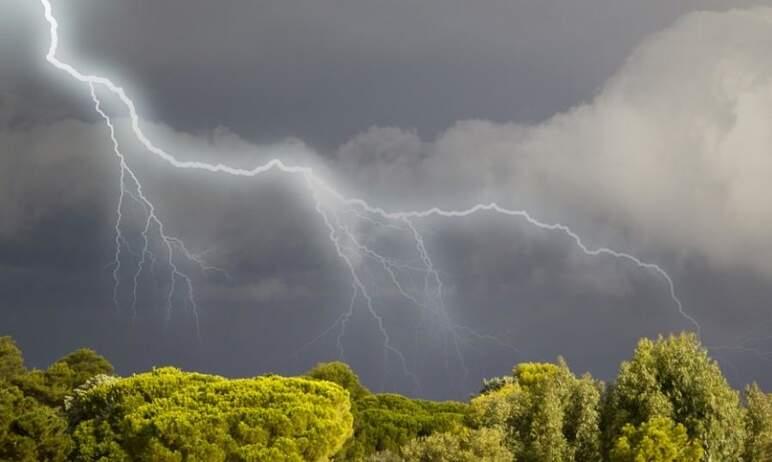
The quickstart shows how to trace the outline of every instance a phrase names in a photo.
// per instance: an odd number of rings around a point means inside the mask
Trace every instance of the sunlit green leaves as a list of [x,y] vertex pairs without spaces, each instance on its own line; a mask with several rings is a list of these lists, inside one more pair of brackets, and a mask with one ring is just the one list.
[[298,378],[285,378],[274,376],[231,380],[216,376],[184,372],[171,368],[165,368],[123,379],[97,383],[68,403],[68,414],[74,427],[75,459],[85,461],[96,460],[102,457],[119,460],[130,455],[134,460],[205,461],[243,460],[258,461],[324,461],[337,451],[351,434],[352,422],[348,393],[334,384]]
[[631,360],[622,364],[617,379],[608,396],[606,411],[606,443],[610,449],[621,435],[625,426],[631,424],[636,427],[656,416],[666,417],[684,426],[689,437],[699,442],[705,452],[705,459],[715,461],[736,461],[741,459],[745,437],[744,417],[737,392],[731,388],[722,374],[716,362],[710,358],[694,334],[682,334],[653,341],[646,339],[640,341]]
[[683,425],[675,423],[667,417],[655,416],[636,427],[631,424],[627,424],[623,427],[621,436],[617,439],[609,457],[611,462],[701,462],[703,455],[703,449],[699,443],[689,439],[686,429]]

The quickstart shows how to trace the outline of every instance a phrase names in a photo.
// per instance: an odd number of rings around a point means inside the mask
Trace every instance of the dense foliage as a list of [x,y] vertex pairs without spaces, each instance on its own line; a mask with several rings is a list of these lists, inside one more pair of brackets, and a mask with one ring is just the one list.
[[73,444],[67,430],[67,423],[56,410],[41,404],[31,397],[26,397],[18,387],[6,383],[0,385],[0,460],[7,461],[16,461],[33,462],[46,460],[51,461],[65,461]]
[[11,337],[4,336],[6,337],[0,337],[0,379],[11,380],[25,372],[24,363],[22,353]]
[[326,382],[273,376],[231,380],[215,376],[183,372],[173,368],[163,368],[124,379],[104,380],[78,394],[69,402],[67,411],[72,426],[75,445],[73,459],[79,461],[105,460],[120,461],[135,459],[153,461],[323,461],[339,450],[351,434],[352,420],[348,395],[339,386]]
[[56,361],[44,371],[38,370],[32,370],[15,378],[13,382],[24,391],[25,395],[33,397],[42,403],[52,407],[61,407],[64,403],[65,397],[92,377],[103,374],[108,375],[113,373],[112,365],[104,358],[89,349],[80,349]]
[[468,410],[468,405],[456,402],[435,402],[423,400],[413,400],[397,394],[373,394],[359,383],[359,379],[347,365],[339,362],[319,364],[307,374],[318,379],[333,381],[348,390],[352,398],[352,409],[354,416],[354,432],[353,437],[336,457],[336,460],[360,460],[379,451],[396,451],[413,439],[449,430],[462,424]]
[[631,360],[622,364],[616,382],[609,392],[606,414],[606,427],[607,445],[612,446],[628,423],[638,426],[658,415],[669,418],[685,427],[689,437],[697,439],[706,453],[705,458],[712,461],[732,461],[741,460],[745,438],[743,409],[740,405],[739,394],[728,385],[716,362],[710,359],[706,351],[692,333],[655,340],[644,339],[640,341]]
[[745,393],[747,404],[746,426],[747,438],[745,452],[745,461],[772,461],[772,395],[763,393],[755,383],[747,388]]
[[370,391],[361,384],[359,378],[347,364],[340,362],[319,363],[307,373],[308,377],[319,380],[323,380],[335,383],[348,391],[351,399],[354,403],[370,395]]
[[772,462],[772,397],[753,384],[741,395],[730,387],[718,367],[692,333],[653,340],[641,339],[630,360],[621,365],[616,380],[606,385],[587,375],[577,377],[562,359],[553,363],[524,363],[514,366],[511,375],[484,380],[481,391],[467,403],[425,401],[387,393],[371,393],[346,363],[320,363],[301,378],[270,376],[234,379],[164,368],[123,378],[114,376],[109,362],[91,350],[81,349],[58,360],[44,370],[26,369],[21,351],[9,337],[0,337],[0,461],[326,461],[409,462]]
[[628,423],[623,427],[621,436],[617,439],[612,449],[610,458],[611,462],[636,462],[640,461],[659,462],[701,462],[703,455],[703,449],[697,441],[689,440],[685,426],[677,424],[667,417],[655,416],[636,427]]
[[518,365],[513,372],[513,377],[500,381],[496,387],[485,387],[490,391],[472,399],[472,422],[480,426],[498,428],[506,433],[506,444],[516,460],[528,461],[547,461],[551,462],[600,460],[599,424],[600,418],[600,399],[601,385],[588,376],[579,378],[571,373],[564,361],[559,360],[558,364],[528,363]]
[[113,368],[108,361],[91,350],[81,349],[55,362],[46,370],[25,369],[22,352],[10,337],[0,337],[0,460],[17,461],[65,461],[72,449],[72,440],[62,411],[65,397],[96,374],[112,374]]
[[473,430],[466,428],[460,428],[449,432],[436,433],[410,441],[401,450],[402,459],[406,462],[426,462],[443,461],[466,462],[508,462],[513,460],[513,455],[504,444],[504,436],[501,430],[493,428],[484,428]]

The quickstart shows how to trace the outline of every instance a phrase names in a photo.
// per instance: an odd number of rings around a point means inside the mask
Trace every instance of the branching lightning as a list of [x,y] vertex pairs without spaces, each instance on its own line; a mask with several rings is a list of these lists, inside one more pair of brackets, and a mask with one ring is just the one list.
[[[389,211],[358,198],[347,197],[307,166],[288,164],[276,158],[250,169],[238,168],[224,164],[182,160],[154,144],[143,132],[135,104],[122,87],[105,77],[85,74],[72,65],[61,61],[57,57],[59,42],[58,23],[49,0],[40,0],[50,32],[50,44],[46,56],[48,63],[72,78],[88,86],[95,110],[105,122],[120,169],[119,196],[116,211],[113,272],[114,302],[118,305],[124,251],[136,254],[131,281],[131,310],[136,311],[140,277],[149,261],[153,266],[160,264],[167,270],[168,288],[166,300],[167,317],[171,315],[178,284],[182,284],[186,301],[199,323],[192,276],[180,267],[180,260],[198,267],[203,273],[223,270],[206,264],[201,255],[190,252],[181,239],[169,234],[152,201],[144,191],[142,184],[122,152],[111,116],[104,110],[98,89],[118,98],[127,111],[132,134],[145,149],[175,168],[206,171],[215,174],[240,177],[255,177],[270,171],[277,171],[299,178],[305,186],[316,211],[327,229],[329,240],[351,277],[352,295],[349,307],[321,336],[339,326],[337,344],[342,356],[345,330],[359,299],[376,323],[382,335],[386,365],[391,355],[400,362],[403,372],[417,383],[419,379],[409,370],[407,359],[394,344],[377,309],[376,301],[363,277],[361,260],[366,260],[380,267],[398,293],[407,301],[439,319],[450,334],[448,338],[461,365],[465,367],[459,338],[460,334],[500,342],[494,338],[454,324],[445,310],[442,278],[433,261],[417,224],[420,220],[431,217],[451,219],[486,213],[499,214],[521,219],[541,230],[559,233],[567,237],[587,256],[607,256],[628,262],[661,278],[667,287],[669,296],[681,316],[695,327],[698,334],[701,329],[696,319],[686,312],[670,275],[657,264],[646,262],[630,254],[605,247],[592,248],[567,225],[546,223],[535,218],[528,211],[508,209],[492,202],[455,210],[435,207],[424,210]],[[351,216],[355,221],[401,233],[413,242],[415,258],[408,262],[382,255],[359,237],[357,227],[351,225]],[[129,200],[140,205],[144,215],[140,249],[130,249],[124,230],[124,211]],[[420,295],[404,284],[403,277],[406,270],[423,274],[423,291]],[[153,242],[157,242],[160,250],[154,249]]]
[[[133,277],[131,310],[136,314],[137,293],[139,277],[148,258],[155,262],[154,254],[150,250],[150,239],[149,234],[152,230],[152,225],[156,226],[159,237],[166,249],[170,277],[167,308],[167,318],[171,313],[177,278],[183,280],[187,289],[188,301],[193,309],[197,331],[200,336],[197,307],[191,278],[185,273],[179,270],[175,262],[175,248],[182,252],[188,259],[199,264],[204,271],[209,268],[198,257],[191,254],[185,247],[181,240],[165,233],[162,221],[157,217],[153,203],[145,196],[140,181],[134,172],[128,165],[116,137],[115,128],[110,117],[102,109],[101,104],[93,84],[89,83],[90,94],[95,105],[95,110],[104,120],[108,128],[115,155],[119,159],[120,169],[120,189],[115,229],[116,231],[115,240],[116,244],[113,277],[115,283],[113,294],[114,302],[118,305],[119,274],[121,266],[121,248],[126,242],[121,230],[122,213],[125,195],[129,195],[133,199],[142,205],[146,212],[146,219],[142,234],[143,247],[138,255],[139,259]],[[126,190],[126,179],[128,175],[134,188],[133,193]]]

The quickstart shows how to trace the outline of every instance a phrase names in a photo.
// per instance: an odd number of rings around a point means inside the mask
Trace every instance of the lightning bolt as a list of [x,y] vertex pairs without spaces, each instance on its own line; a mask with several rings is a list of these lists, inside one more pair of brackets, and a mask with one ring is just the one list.
[[[150,247],[154,239],[160,244],[164,265],[168,273],[167,316],[170,315],[178,282],[184,286],[186,299],[193,311],[198,329],[198,315],[192,276],[180,267],[180,260],[194,264],[205,273],[222,269],[208,265],[201,256],[188,250],[181,239],[167,233],[153,203],[143,190],[140,180],[131,168],[120,147],[112,119],[103,109],[97,90],[101,89],[118,98],[127,111],[132,134],[145,149],[175,168],[199,170],[217,174],[240,177],[255,177],[270,171],[277,171],[300,178],[306,187],[318,214],[326,227],[331,244],[350,274],[353,292],[349,308],[322,335],[328,334],[336,325],[341,328],[336,342],[343,357],[343,336],[358,299],[362,299],[369,315],[374,319],[383,339],[385,368],[390,354],[397,358],[405,375],[411,377],[417,385],[419,379],[409,370],[406,358],[392,342],[369,288],[363,279],[364,259],[374,262],[381,267],[399,294],[411,303],[439,317],[450,334],[450,339],[459,361],[465,369],[459,339],[460,331],[478,339],[499,340],[452,323],[445,309],[442,280],[427,249],[416,222],[431,217],[451,219],[486,213],[493,213],[518,218],[537,228],[567,236],[586,256],[606,256],[625,261],[660,277],[667,286],[669,296],[681,316],[701,333],[701,327],[695,318],[686,312],[670,275],[659,265],[644,261],[633,255],[605,247],[592,248],[566,224],[543,222],[524,210],[509,209],[494,203],[477,204],[467,208],[454,210],[435,207],[424,210],[389,211],[356,197],[346,197],[307,166],[286,164],[282,159],[275,158],[249,169],[238,168],[224,164],[182,160],[154,144],[143,132],[135,104],[122,87],[105,77],[83,73],[73,66],[56,58],[59,42],[58,23],[49,0],[40,0],[49,29],[50,41],[46,57],[47,62],[73,79],[87,85],[96,111],[106,124],[120,168],[120,192],[116,211],[115,234],[115,250],[112,275],[114,283],[113,299],[118,306],[122,270],[122,249],[135,254],[137,261],[132,274],[131,310],[136,311],[139,279],[149,259],[153,266],[158,258]],[[388,258],[371,248],[357,236],[357,227],[350,224],[347,216],[354,216],[358,221],[404,233],[413,241],[418,264]],[[139,251],[130,249],[123,227],[127,198],[139,204],[143,210],[145,222],[140,234],[142,247]],[[399,280],[400,269],[423,272],[423,296],[415,294]]]
[[[103,111],[93,83],[88,82],[90,93],[95,106],[95,110],[103,119],[108,129],[114,152],[119,161],[120,167],[120,191],[117,212],[115,241],[116,245],[113,278],[115,284],[113,294],[114,302],[118,305],[118,292],[120,281],[119,274],[121,267],[121,248],[125,241],[120,225],[123,218],[122,209],[124,202],[124,197],[128,194],[131,198],[140,203],[146,212],[146,218],[145,225],[141,233],[143,245],[133,277],[132,300],[131,307],[132,311],[136,316],[138,281],[148,257],[155,263],[155,258],[149,249],[150,241],[149,234],[153,225],[157,228],[158,234],[167,251],[167,262],[170,274],[167,309],[167,320],[171,315],[176,284],[177,279],[183,280],[187,289],[188,301],[193,310],[197,333],[200,337],[200,330],[197,307],[192,281],[189,275],[179,269],[175,261],[175,248],[179,249],[188,259],[197,263],[205,270],[211,268],[203,263],[197,256],[191,254],[180,239],[165,234],[163,222],[157,217],[153,203],[144,194],[142,186],[134,171],[129,167],[125,157],[121,151],[114,125],[110,117]],[[134,193],[126,190],[126,177],[131,179],[134,189]]]

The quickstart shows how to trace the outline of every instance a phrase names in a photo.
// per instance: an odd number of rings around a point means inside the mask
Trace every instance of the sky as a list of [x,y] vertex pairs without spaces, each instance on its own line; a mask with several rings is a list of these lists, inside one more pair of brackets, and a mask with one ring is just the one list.
[[[50,65],[45,58],[50,36],[40,3],[23,0],[0,0],[0,335],[12,335],[24,351],[28,366],[42,367],[71,350],[88,345],[108,357],[122,375],[163,365],[233,376],[301,373],[321,361],[345,359],[372,389],[437,399],[463,399],[478,389],[483,377],[506,375],[517,362],[567,360],[573,370],[610,381],[639,338],[699,328],[701,338],[735,387],[755,381],[771,390],[772,209],[769,176],[772,170],[772,1],[530,1],[508,0],[389,2],[353,0],[290,0],[271,2],[181,0],[104,2],[93,0],[51,0],[61,35],[57,58],[122,85],[136,104],[143,132],[177,158],[251,168],[278,157],[289,165],[308,166],[336,191],[390,211],[467,208],[493,202],[548,223],[568,225],[590,249],[607,247],[659,266],[672,281],[682,314],[663,274],[621,257],[587,256],[566,233],[541,229],[523,219],[485,211],[468,216],[389,220],[322,196],[322,214],[302,177],[273,170],[250,179],[175,168],[137,143],[122,102],[100,87],[95,95],[116,126],[116,139],[167,233],[183,240],[192,260],[175,247],[174,263],[190,278],[196,305],[190,303],[185,279],[170,277],[165,245],[154,226],[148,248],[157,257],[138,270],[147,215],[129,181],[117,227],[121,169],[107,129],[85,86]],[[339,256],[324,217],[333,219],[345,258]]]

